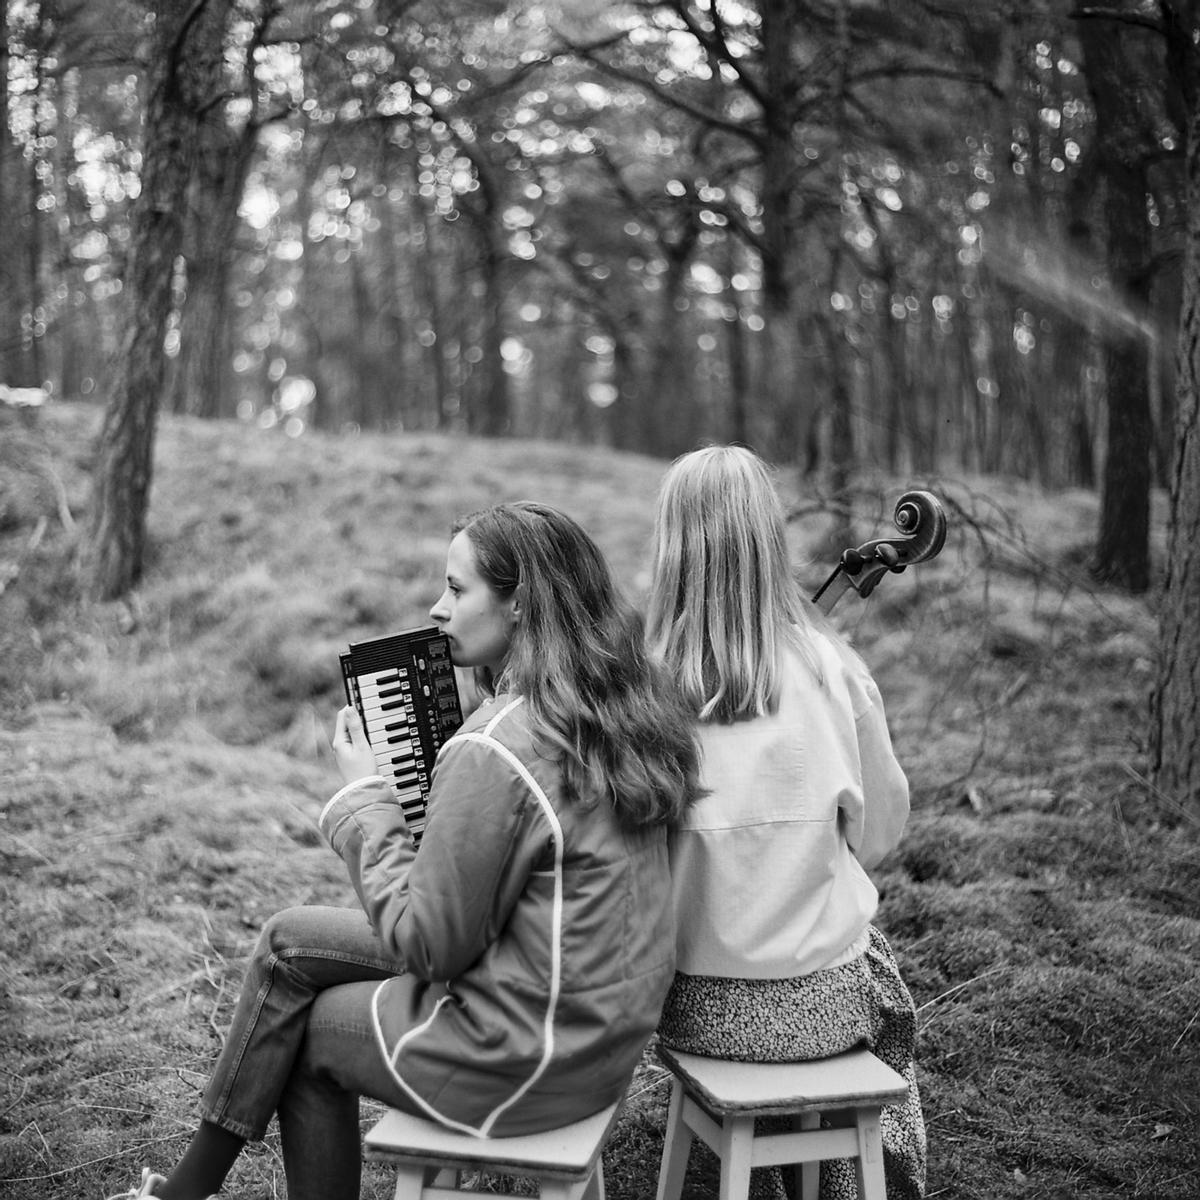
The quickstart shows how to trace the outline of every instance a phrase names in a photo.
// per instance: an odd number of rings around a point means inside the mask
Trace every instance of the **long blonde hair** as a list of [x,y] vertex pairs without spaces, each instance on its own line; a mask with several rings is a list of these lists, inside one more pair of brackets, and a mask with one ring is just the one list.
[[767,465],[754,452],[739,446],[712,446],[680,456],[669,468],[659,488],[652,549],[653,573],[646,620],[649,649],[674,679],[699,720],[725,722],[772,711],[778,702],[785,650],[792,647],[819,678],[818,660],[809,640],[814,620],[793,576],[788,556],[783,509]]

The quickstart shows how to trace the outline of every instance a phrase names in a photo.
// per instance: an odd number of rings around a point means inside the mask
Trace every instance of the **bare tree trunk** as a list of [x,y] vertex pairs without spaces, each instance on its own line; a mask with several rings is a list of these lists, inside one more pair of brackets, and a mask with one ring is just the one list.
[[[565,339],[553,363],[541,368],[534,382],[534,394],[539,398],[556,395],[560,397],[560,423],[557,435],[567,441],[589,445],[611,446],[612,438],[610,428],[611,405],[605,408],[597,407],[587,396],[583,370],[584,357],[576,339]],[[552,415],[556,407],[551,403],[548,407]]]
[[[10,75],[9,31],[8,4],[4,3],[0,11],[0,79],[5,80],[5,86],[0,88],[0,211],[9,212],[15,199],[12,185],[12,167],[18,160],[18,152],[12,138],[9,121],[7,81]],[[14,330],[19,328],[19,307],[14,290],[11,256],[14,240],[10,238],[0,239],[0,383],[13,383],[10,365],[15,348],[10,342]]]
[[916,336],[921,348],[914,354],[910,354],[907,361],[913,364],[910,368],[915,377],[913,386],[917,396],[925,396],[925,435],[922,450],[926,471],[936,474],[939,470],[945,448],[945,428],[949,421],[944,417],[943,404],[945,396],[953,394],[947,387],[944,377],[933,369],[938,357],[938,339],[935,332],[934,318],[931,312],[922,317]]
[[187,257],[187,294],[180,320],[180,355],[171,408],[203,417],[232,416],[231,373],[232,342],[228,304],[229,282],[239,222],[238,211],[257,136],[255,128],[248,126],[237,132],[214,125],[200,150],[189,220],[190,245]]
[[1168,487],[1174,455],[1174,433],[1176,422],[1176,396],[1175,353],[1179,340],[1179,316],[1182,309],[1182,288],[1181,267],[1172,263],[1161,269],[1151,289],[1152,298],[1153,324],[1156,334],[1151,350],[1152,395],[1155,402],[1152,466],[1154,484]]
[[914,439],[904,437],[905,431],[915,428],[916,416],[911,410],[906,411],[912,391],[904,327],[891,313],[891,297],[896,291],[895,279],[889,264],[883,275],[885,294],[880,307],[880,321],[882,325],[882,348],[886,358],[886,370],[884,403],[885,409],[884,425],[886,444],[885,462],[889,470],[896,472],[901,469],[901,445]]
[[417,178],[419,171],[415,158],[410,164],[411,180],[411,201],[421,237],[415,272],[419,310],[426,314],[426,327],[418,332],[418,340],[425,354],[428,373],[433,379],[433,389],[425,407],[432,428],[445,429],[451,425],[454,414],[450,412],[452,386],[449,374],[445,348],[449,325],[445,316],[441,285],[443,273],[439,267],[438,221],[421,195]]
[[[830,418],[830,490],[835,500],[846,500],[856,459],[852,412],[853,376],[853,351],[847,336],[846,318],[840,311],[829,311],[816,314],[816,323],[824,345],[829,374]],[[842,256],[840,249],[832,253],[829,276],[824,291],[829,295],[839,290]],[[834,533],[839,542],[849,529],[849,518],[847,514],[844,527]]]
[[155,427],[165,373],[164,337],[171,308],[172,277],[183,239],[183,214],[202,112],[221,120],[222,107],[209,108],[218,94],[223,36],[231,0],[157,0],[154,57],[143,145],[141,190],[134,207],[130,258],[126,275],[126,325],[112,393],[99,439],[93,484],[91,540],[87,563],[90,586],[99,598],[112,599],[128,591],[142,575]]
[[36,86],[34,106],[35,133],[34,142],[38,148],[28,161],[29,180],[26,197],[28,203],[26,247],[26,279],[24,290],[28,298],[27,321],[24,325],[23,348],[27,362],[25,369],[34,383],[40,385],[46,378],[44,343],[44,322],[38,317],[38,310],[43,308],[42,266],[44,229],[40,203],[42,186],[40,177],[43,109],[42,92],[45,85],[42,57],[39,52],[36,73]]
[[[410,337],[408,328],[409,322],[411,284],[397,247],[402,234],[398,228],[396,207],[390,199],[381,204],[379,212],[380,228],[374,236],[374,251],[380,262],[380,286],[383,293],[378,317],[380,324],[379,341],[392,395],[393,415],[406,430],[421,428],[421,407],[419,394],[415,394],[409,362]],[[382,151],[387,170],[393,170],[393,160],[389,155],[389,147],[385,144]],[[401,165],[397,161],[394,165],[397,174]]]
[[614,448],[622,450],[641,450],[641,408],[646,400],[641,388],[637,354],[634,345],[635,337],[616,319],[606,316],[604,321],[605,331],[613,341],[613,359],[612,382],[617,391],[617,399],[609,409]]
[[1183,91],[1187,108],[1187,230],[1182,307],[1177,360],[1177,415],[1166,577],[1161,607],[1158,674],[1152,709],[1151,738],[1151,769],[1158,793],[1176,801],[1194,816],[1200,815],[1200,615],[1200,53],[1197,49],[1200,20],[1177,11],[1184,6],[1163,4],[1162,10],[1168,22],[1170,75]]
[[[55,206],[60,220],[55,236],[54,261],[65,263],[70,261],[70,247],[74,242],[83,219],[80,190],[69,185],[69,180],[75,165],[75,136],[76,118],[79,112],[79,71],[69,70],[61,76],[59,101],[56,107],[56,131],[54,155]],[[61,271],[66,287],[55,328],[55,351],[58,394],[63,397],[80,396],[88,359],[98,343],[98,330],[87,328],[81,318],[82,289],[78,267],[68,266]]]
[[1149,532],[1151,468],[1151,427],[1148,387],[1148,365],[1145,341],[1140,335],[1127,335],[1111,342],[1105,348],[1108,434],[1104,466],[1098,538],[1090,570],[1095,578],[1116,584],[1136,593],[1146,591],[1150,583]]
[[484,287],[481,310],[479,339],[482,356],[476,369],[482,376],[480,403],[470,405],[469,412],[471,432],[492,438],[513,433],[508,377],[504,367],[501,348],[505,330],[504,304],[507,252],[503,246],[504,235],[499,216],[490,206],[478,217],[478,231],[481,254],[480,266]]
[[313,383],[315,391],[308,418],[313,428],[333,428],[349,415],[340,410],[341,399],[327,383],[326,372],[322,369],[325,324],[320,307],[330,301],[313,282],[321,276],[318,260],[322,253],[322,245],[312,239],[312,226],[314,177],[319,178],[323,159],[323,150],[310,151],[306,134],[305,153],[301,158],[301,177],[297,185],[295,219],[300,232],[302,251],[295,274],[296,310],[301,319],[302,331],[289,357],[294,373],[302,375]]
[[681,302],[685,299],[685,279],[699,235],[699,228],[690,222],[673,238],[662,238],[659,244],[667,265],[655,305],[648,372],[647,400],[642,407],[644,438],[640,449],[653,455],[672,457],[694,447],[699,425],[695,381],[690,376],[694,361],[691,355],[682,352],[684,339]]
[[763,379],[761,391],[764,409],[772,432],[768,456],[778,461],[794,461],[803,456],[803,443],[815,418],[813,397],[796,386],[797,317],[794,309],[791,273],[795,244],[793,209],[798,167],[793,132],[793,101],[797,85],[793,56],[798,16],[793,0],[760,0],[761,36],[764,49],[764,91],[761,196],[762,215],[761,264],[763,280]]
[[856,542],[850,508],[850,488],[856,456],[851,418],[851,348],[846,338],[845,322],[842,313],[833,313],[818,320],[826,345],[830,377],[829,387],[830,405],[830,453],[829,493],[835,504],[835,524],[829,532],[827,546],[836,557],[842,547]]
[[1150,228],[1146,205],[1147,186],[1143,147],[1153,143],[1140,98],[1145,87],[1143,30],[1121,28],[1116,32],[1108,21],[1087,19],[1080,26],[1091,96],[1096,110],[1097,148],[1104,185],[1104,209],[1107,259],[1112,286],[1129,319],[1112,323],[1106,333],[1105,360],[1108,430],[1099,532],[1092,565],[1094,576],[1139,593],[1149,587],[1149,501],[1152,439],[1147,338],[1135,323],[1146,318],[1149,282]]
[[[36,242],[38,214],[36,203],[37,173],[23,162],[23,149],[12,137],[9,115],[8,81],[10,76],[10,27],[16,24],[9,11],[14,6],[5,3],[0,45],[0,81],[4,82],[0,97],[0,203],[9,225],[6,236],[0,238],[0,383],[21,386],[34,386],[44,382],[32,357],[28,323],[37,301],[36,292],[29,293],[29,255]],[[42,54],[40,48],[25,46],[26,57]],[[41,66],[33,67],[40,80]]]
[[750,403],[750,379],[745,324],[742,318],[740,293],[732,287],[732,279],[740,269],[737,259],[738,243],[730,236],[725,241],[726,255],[725,278],[725,290],[733,306],[733,315],[725,321],[726,333],[725,343],[729,377],[728,394],[728,437],[730,441],[744,445],[749,443],[751,418]]
[[239,209],[262,123],[256,75],[257,57],[271,23],[279,14],[282,0],[271,0],[256,6],[255,24],[244,50],[244,85],[250,113],[240,125],[214,119],[202,122],[185,236],[187,240],[187,293],[180,317],[180,357],[173,382],[172,409],[205,417],[233,416],[236,407],[232,373],[233,339],[229,309],[229,287],[239,226]]

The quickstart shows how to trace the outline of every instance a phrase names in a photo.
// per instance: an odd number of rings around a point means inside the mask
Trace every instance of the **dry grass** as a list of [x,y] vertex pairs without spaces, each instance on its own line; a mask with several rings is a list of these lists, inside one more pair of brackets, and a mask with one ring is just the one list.
[[[0,427],[0,1014],[0,1172],[6,1198],[101,1197],[127,1186],[144,1162],[167,1165],[181,1149],[256,929],[272,910],[303,901],[352,902],[337,863],[318,840],[313,819],[334,781],[324,742],[339,695],[335,653],[348,639],[423,620],[438,578],[450,516],[499,498],[533,495],[570,510],[596,535],[632,593],[643,587],[650,502],[662,465],[636,456],[537,444],[468,442],[425,436],[287,439],[226,425],[167,419],[160,426],[147,579],[128,604],[86,605],[75,591],[69,547],[86,517],[86,470],[98,412],[66,406],[45,411],[38,425]],[[862,481],[861,536],[888,526],[887,497],[913,483],[944,489],[955,522],[953,539],[939,560],[884,582],[868,605],[845,601],[837,616],[877,672],[917,803],[906,842],[881,871],[881,915],[921,1010],[920,1068],[930,1139],[930,1196],[1191,1199],[1199,1195],[1200,831],[1146,786],[1143,747],[1154,647],[1153,604],[1091,589],[1082,568],[1097,506],[1087,493],[1049,495],[1006,481],[875,480]],[[667,1089],[664,1074],[647,1059],[605,1160],[612,1200],[653,1196]],[[227,1193],[247,1200],[284,1194],[277,1148],[271,1141],[243,1157]],[[812,518],[794,532],[798,557],[815,586],[830,566],[825,520]],[[692,1196],[715,1196],[711,1160],[697,1151],[688,1180]],[[388,1178],[370,1172],[363,1195],[387,1196]]]

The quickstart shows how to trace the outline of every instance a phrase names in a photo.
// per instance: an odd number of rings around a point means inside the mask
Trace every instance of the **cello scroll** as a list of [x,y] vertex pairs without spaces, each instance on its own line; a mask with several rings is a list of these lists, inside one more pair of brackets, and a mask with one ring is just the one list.
[[897,502],[893,519],[902,536],[877,538],[843,551],[838,566],[811,599],[826,615],[846,590],[851,588],[864,598],[869,596],[884,574],[902,572],[906,567],[935,557],[943,547],[946,535],[946,519],[942,503],[931,492],[916,490],[904,493]]

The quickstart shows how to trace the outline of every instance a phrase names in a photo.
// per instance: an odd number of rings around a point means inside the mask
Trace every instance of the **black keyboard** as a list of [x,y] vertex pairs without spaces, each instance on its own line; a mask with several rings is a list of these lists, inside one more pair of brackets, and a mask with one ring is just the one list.
[[433,625],[354,643],[339,656],[347,698],[362,718],[379,772],[392,788],[418,846],[425,826],[427,799],[433,765],[440,747],[461,726],[463,718],[447,637]]

